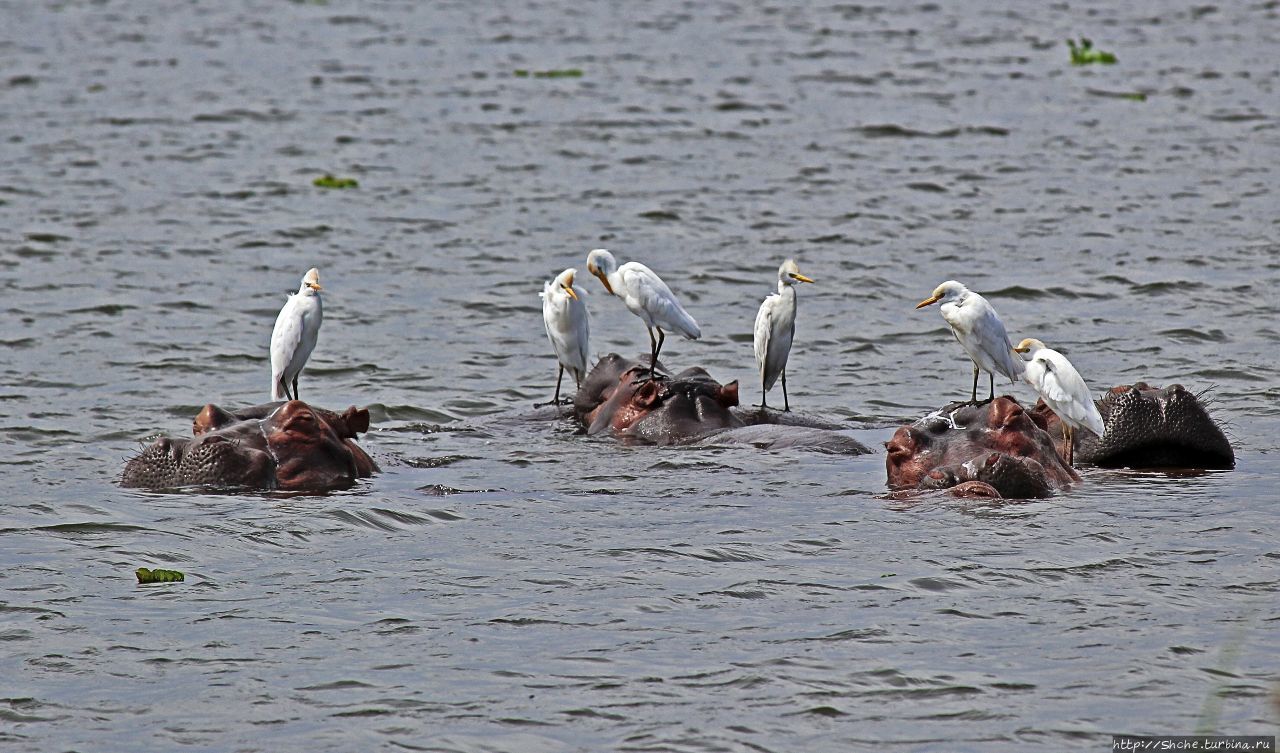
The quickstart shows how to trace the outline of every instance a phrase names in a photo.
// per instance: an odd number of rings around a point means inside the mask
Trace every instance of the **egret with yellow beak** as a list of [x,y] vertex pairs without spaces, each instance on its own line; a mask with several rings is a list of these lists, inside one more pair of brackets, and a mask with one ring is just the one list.
[[315,347],[323,316],[318,269],[312,267],[303,278],[298,292],[290,295],[277,318],[272,335],[270,349],[272,373],[271,397],[273,401],[288,399],[298,399],[298,377]]
[[959,282],[949,280],[937,286],[930,297],[916,305],[917,309],[942,301],[941,314],[957,340],[973,362],[973,385],[970,404],[976,404],[977,386],[980,370],[988,372],[990,381],[990,400],[994,399],[994,374],[999,373],[1014,382],[1024,373],[1023,361],[1015,356],[1005,328],[992,306],[980,295],[969,290]]
[[1074,430],[1084,427],[1101,437],[1105,429],[1103,421],[1085,381],[1067,358],[1057,351],[1046,347],[1042,341],[1032,338],[1022,340],[1015,349],[1027,361],[1023,379],[1034,388],[1044,402],[1058,417],[1062,424],[1066,450],[1065,459],[1068,465],[1073,464],[1073,446]]
[[701,335],[699,325],[684,309],[664,281],[644,264],[632,261],[619,266],[611,253],[603,248],[590,251],[587,260],[588,271],[599,278],[609,292],[622,299],[627,308],[644,322],[649,333],[651,342],[651,366],[648,379],[655,378],[657,358],[665,338],[664,329],[678,333],[687,339],[696,340]]
[[549,405],[560,404],[560,390],[564,371],[568,369],[579,388],[587,373],[589,353],[589,319],[582,288],[575,285],[576,268],[567,268],[552,280],[545,283],[541,296],[543,303],[543,319],[546,332],[559,363],[559,369],[554,397]]
[[768,295],[759,308],[754,324],[754,350],[762,385],[762,409],[767,407],[767,393],[781,376],[785,412],[790,410],[786,384],[786,367],[794,335],[797,306],[797,295],[793,284],[797,282],[810,283],[814,281],[800,273],[796,261],[788,258],[778,269],[778,292]]

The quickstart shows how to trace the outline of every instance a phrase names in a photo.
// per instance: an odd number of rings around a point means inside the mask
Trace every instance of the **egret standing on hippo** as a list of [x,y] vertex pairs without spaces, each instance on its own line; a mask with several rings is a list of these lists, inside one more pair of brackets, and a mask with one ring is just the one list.
[[698,324],[684,309],[664,281],[646,265],[632,261],[619,266],[611,253],[604,249],[595,249],[588,254],[587,263],[589,272],[599,278],[609,292],[621,298],[629,310],[644,321],[651,340],[651,357],[650,370],[646,379],[656,379],[657,358],[665,338],[664,328],[679,333],[687,339],[695,340],[702,336]]

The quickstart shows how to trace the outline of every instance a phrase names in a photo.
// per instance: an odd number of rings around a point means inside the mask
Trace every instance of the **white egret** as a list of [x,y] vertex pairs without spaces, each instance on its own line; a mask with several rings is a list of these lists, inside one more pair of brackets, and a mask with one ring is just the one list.
[[[296,294],[291,294],[277,317],[272,336],[270,349],[272,372],[271,400],[275,401],[286,399],[299,399],[298,386],[298,377],[317,343],[318,334],[322,321],[322,303],[318,269],[312,268],[306,273]],[[288,390],[291,383],[292,393]]]
[[970,404],[977,404],[976,393],[980,370],[988,371],[990,379],[990,399],[994,399],[994,376],[997,372],[1009,378],[1013,384],[1024,372],[1023,361],[1015,356],[1004,326],[987,300],[958,282],[949,280],[936,287],[931,296],[917,305],[918,309],[942,300],[941,314],[957,340],[975,364]]
[[797,304],[797,296],[794,286],[795,282],[814,283],[812,279],[801,274],[794,259],[787,259],[778,269],[778,293],[767,295],[759,309],[754,324],[754,350],[762,385],[762,408],[767,408],[767,393],[781,375],[785,411],[789,411],[789,402],[786,386],[786,366],[794,335]]
[[1015,349],[1027,360],[1024,380],[1033,387],[1046,404],[1059,418],[1062,424],[1068,465],[1073,464],[1073,438],[1075,429],[1084,427],[1101,437],[1104,432],[1104,423],[1085,381],[1065,356],[1055,350],[1046,347],[1042,341],[1032,338],[1022,340]]
[[648,379],[653,379],[656,373],[657,358],[665,338],[664,329],[678,333],[688,339],[698,339],[701,333],[697,323],[681,306],[670,289],[659,276],[642,263],[629,262],[619,266],[611,253],[604,249],[595,249],[588,254],[587,263],[589,272],[599,278],[609,292],[621,298],[629,310],[644,321],[651,339],[651,367]]
[[555,394],[550,404],[559,404],[561,383],[564,372],[568,369],[579,387],[587,372],[589,347],[589,321],[587,309],[583,299],[584,291],[575,285],[576,268],[567,268],[552,280],[545,283],[541,296],[543,300],[543,319],[547,335],[559,362],[559,369]]

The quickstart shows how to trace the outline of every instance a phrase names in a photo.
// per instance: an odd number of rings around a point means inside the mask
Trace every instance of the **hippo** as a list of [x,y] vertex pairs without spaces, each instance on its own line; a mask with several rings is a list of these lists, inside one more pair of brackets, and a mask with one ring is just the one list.
[[[1075,432],[1073,444],[1076,459],[1082,462],[1109,468],[1184,468],[1223,470],[1235,468],[1235,457],[1230,442],[1197,395],[1176,384],[1161,388],[1139,382],[1113,387],[1095,402],[1104,421],[1105,429],[1102,438],[1087,430]],[[1040,400],[1033,410],[1033,416],[1055,437],[1060,453],[1066,450],[1058,417]]]
[[872,450],[839,430],[845,427],[801,414],[739,408],[737,381],[722,385],[700,367],[689,368],[672,376],[665,376],[660,362],[656,377],[651,379],[648,360],[627,359],[613,352],[601,359],[587,376],[574,399],[574,416],[586,435],[611,434],[629,444],[667,445],[692,443],[745,444],[762,449],[794,448],[829,454],[860,455]]
[[340,414],[295,400],[260,405],[237,411],[228,411],[210,403],[194,417],[192,439],[161,437],[126,462],[120,481],[122,486],[155,489],[167,489],[195,486],[246,489],[319,492],[347,487],[379,470],[377,465],[354,441],[358,434],[369,431],[369,410],[350,407]]
[[959,496],[1034,498],[1046,497],[1080,480],[1079,476],[1059,455],[1050,436],[1013,397],[1001,396],[984,403],[954,403],[898,429],[886,444],[888,485],[896,491],[912,489],[950,489]]
[[[1081,480],[1073,468],[1064,461],[1066,447],[1059,419],[1041,400],[1029,411],[1009,395],[979,404],[954,403],[899,429],[886,444],[887,486],[896,491],[946,489],[959,496],[1031,498],[1047,497]],[[1097,404],[1106,426],[1102,438],[1085,428],[1074,432],[1075,460],[1104,467],[1225,469],[1235,467],[1230,443],[1196,396],[1178,384],[1162,389],[1140,382],[1111,388]]]
[[668,378],[655,372],[656,378],[649,379],[650,369],[645,364],[611,353],[598,361],[580,387],[573,404],[574,415],[589,436],[609,431],[627,442],[662,445],[683,442],[720,430],[745,425],[730,409],[738,404],[738,386],[736,381],[723,385],[713,379],[706,370],[695,366]]

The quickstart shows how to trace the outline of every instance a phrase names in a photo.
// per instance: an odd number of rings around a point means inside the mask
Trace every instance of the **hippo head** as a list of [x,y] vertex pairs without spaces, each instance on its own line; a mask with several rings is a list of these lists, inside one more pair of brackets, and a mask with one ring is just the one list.
[[965,496],[998,496],[1020,498],[1046,497],[1080,478],[1059,456],[1050,437],[1013,398],[1005,396],[981,405],[954,404],[899,429],[887,444],[888,485],[896,490],[915,489],[951,489]]
[[584,381],[574,401],[575,414],[589,436],[609,431],[626,440],[652,444],[668,444],[689,440],[720,429],[742,426],[742,422],[729,411],[739,403],[737,381],[722,386],[701,368],[688,369],[672,377],[645,379],[649,369],[646,364],[610,354],[599,361]]
[[204,407],[193,421],[193,438],[160,438],[127,462],[120,481],[124,486],[150,488],[174,488],[191,486],[318,491],[347,487],[357,478],[370,476],[377,468],[370,457],[352,440],[369,426],[368,410],[351,407],[339,415],[295,400],[230,412],[211,404]]
[[[1077,460],[1105,467],[1228,469],[1234,468],[1234,454],[1229,441],[1197,396],[1178,384],[1163,388],[1153,387],[1144,382],[1111,388],[1097,404],[1104,421],[1104,436],[1100,438],[1087,430],[1076,430],[1075,435],[1075,456]],[[1061,436],[1060,424],[1055,414],[1041,403],[1036,406],[1035,416],[1055,438]]]

